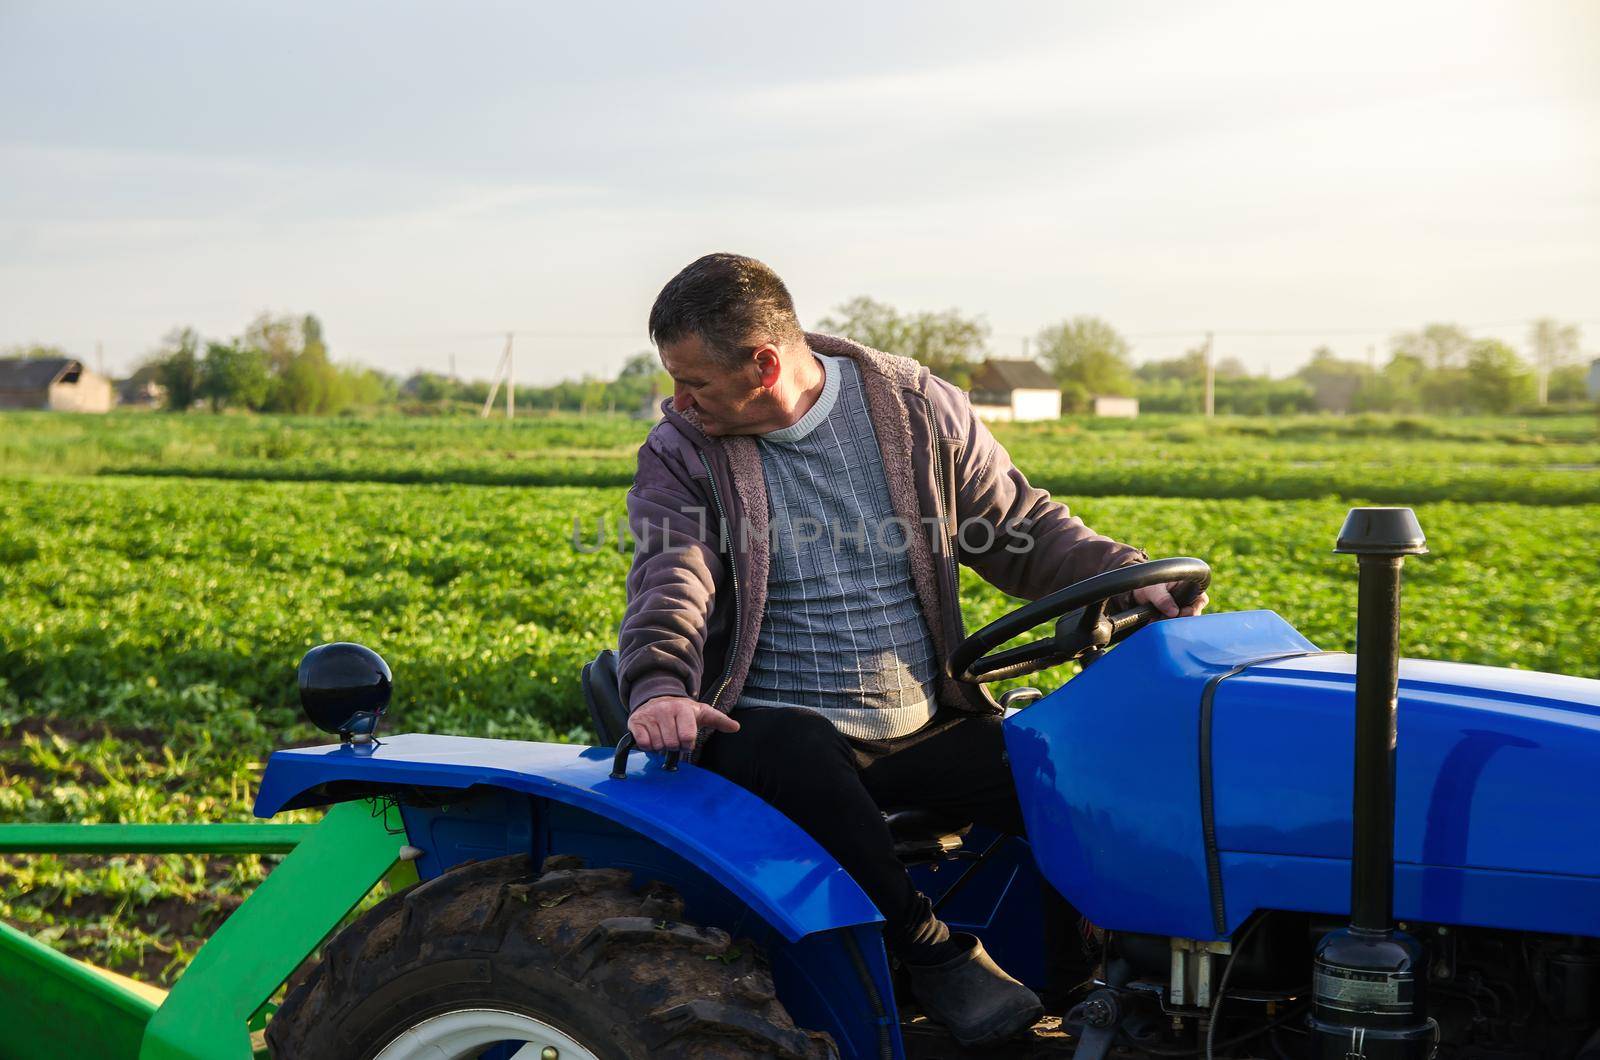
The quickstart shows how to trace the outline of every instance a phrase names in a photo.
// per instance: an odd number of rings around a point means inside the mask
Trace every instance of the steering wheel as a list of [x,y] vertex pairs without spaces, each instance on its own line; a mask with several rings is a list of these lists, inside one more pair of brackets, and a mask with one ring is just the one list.
[[[1142,604],[1108,616],[1107,605],[1115,598],[1152,585],[1179,582],[1173,595],[1181,607],[1190,604],[1210,584],[1210,568],[1200,559],[1183,557],[1144,562],[1117,568],[1073,584],[1016,609],[965,638],[950,655],[945,669],[950,677],[963,682],[984,683],[1023,676],[1077,659],[1086,662],[1161,616],[1153,605]],[[1054,636],[989,654],[993,649],[1049,620],[1057,620]]]

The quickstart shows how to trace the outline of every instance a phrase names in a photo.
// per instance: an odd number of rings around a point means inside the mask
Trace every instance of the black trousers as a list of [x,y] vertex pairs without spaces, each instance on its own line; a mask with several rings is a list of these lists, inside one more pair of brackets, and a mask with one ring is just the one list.
[[1015,835],[1024,834],[1023,820],[1003,742],[1001,719],[943,710],[919,731],[894,740],[866,741],[844,737],[823,715],[799,708],[758,708],[737,711],[738,733],[712,733],[702,748],[698,763],[755,793],[812,835],[856,880],[886,919],[886,943],[903,958],[944,942],[948,930],[935,918],[930,901],[917,891],[896,855],[881,809],[908,806],[959,813],[984,826]]

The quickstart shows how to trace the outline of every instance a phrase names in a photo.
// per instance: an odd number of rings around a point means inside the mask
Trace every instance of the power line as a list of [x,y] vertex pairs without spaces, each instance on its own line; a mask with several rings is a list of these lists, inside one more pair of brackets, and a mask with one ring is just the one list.
[[[1413,325],[1369,328],[1312,328],[1285,330],[1268,330],[1237,328],[1219,328],[1166,332],[1133,333],[1126,336],[1131,339],[1199,337],[1208,334],[1237,338],[1278,337],[1361,336],[1398,333],[1414,329]],[[1533,320],[1454,325],[1467,331],[1531,325]]]
[[[414,332],[403,335],[384,337],[332,334],[340,346],[412,346],[460,341],[499,340],[510,331],[518,338],[528,340],[620,340],[647,341],[649,336],[639,331],[556,331],[533,328],[513,328],[476,331],[442,332]],[[1208,333],[1218,337],[1249,338],[1386,335],[1416,329],[1415,323],[1372,327],[1306,327],[1278,329],[1219,327],[1197,327],[1155,331],[1126,333],[1124,337],[1135,340],[1182,338],[1203,339]],[[1537,318],[1455,324],[1467,331],[1533,325]],[[1033,333],[995,332],[993,338],[1031,341]],[[56,339],[55,344],[67,347],[91,344],[96,340]],[[1573,320],[1557,318],[1563,322],[1587,326],[1600,324],[1600,318]]]
[[387,345],[419,345],[447,342],[485,341],[502,339],[508,330],[518,338],[563,340],[586,339],[648,341],[648,336],[641,332],[564,332],[515,328],[489,331],[414,333],[402,336],[379,337],[338,335],[341,344],[374,346]]
[[[1417,324],[1376,327],[1313,327],[1290,329],[1264,329],[1221,327],[1201,327],[1161,331],[1128,333],[1123,336],[1131,340],[1186,338],[1204,339],[1207,334],[1227,338],[1350,336],[1388,335],[1417,329]],[[1454,324],[1466,331],[1487,330],[1517,326],[1531,326],[1537,322],[1537,318]],[[1600,318],[1562,322],[1588,326],[1600,323]],[[1015,338],[1020,334],[1005,333],[997,334],[996,338]]]

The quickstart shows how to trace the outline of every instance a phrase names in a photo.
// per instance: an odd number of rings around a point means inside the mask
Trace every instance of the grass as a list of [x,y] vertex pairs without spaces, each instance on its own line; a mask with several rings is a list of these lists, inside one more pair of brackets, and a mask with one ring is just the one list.
[[[1560,416],[1521,420],[1433,420],[1398,417],[1320,417],[1274,420],[1228,417],[1213,421],[1159,417],[1129,421],[1070,419],[1054,423],[998,426],[995,431],[1038,485],[1067,496],[1126,495],[1189,497],[1354,498],[1397,503],[1483,498],[1549,506],[1600,502],[1600,430],[1594,417]],[[625,487],[631,480],[635,454],[649,425],[621,416],[544,416],[515,421],[467,419],[312,419],[130,413],[101,417],[64,417],[41,413],[0,413],[0,446],[0,475],[129,475],[246,480],[479,484],[483,485]]]
[[[644,427],[629,421],[328,421],[127,414],[103,418],[0,415],[0,821],[214,821],[247,819],[262,760],[275,747],[317,738],[294,709],[293,668],[304,649],[330,639],[358,639],[382,651],[397,673],[393,727],[529,739],[583,739],[586,716],[577,682],[580,665],[615,640],[627,554],[573,548],[574,520],[584,541],[623,513],[623,488],[585,484],[593,466],[627,465]],[[1406,654],[1599,676],[1600,498],[1570,491],[1599,453],[1591,420],[1378,422],[1309,418],[1287,421],[1071,423],[1009,428],[1001,435],[1034,477],[1137,466],[1145,491],[1066,494],[1091,525],[1160,554],[1199,554],[1214,566],[1217,609],[1274,608],[1325,649],[1353,645],[1354,564],[1330,552],[1344,509],[1364,492],[1431,483],[1453,496],[1417,504],[1434,554],[1408,565],[1403,635]],[[134,857],[107,859],[51,856],[0,861],[0,917],[72,952],[150,980],[170,981],[209,930],[271,866],[272,858]],[[1539,500],[1516,504],[1446,472],[1465,462],[1524,477]],[[493,476],[530,464],[552,474],[562,460],[584,465],[573,485],[492,485]],[[962,586],[969,628],[1000,615],[1011,602],[969,575]],[[1345,477],[1337,491],[1272,496],[1302,463]],[[1166,476],[1203,473],[1212,497],[1161,497]],[[434,481],[405,484],[323,473],[353,466]],[[253,475],[260,460],[283,474]]]
[[[78,957],[152,982],[171,983],[213,928],[244,899],[276,858],[242,857],[45,855],[9,858],[0,865],[0,911],[15,926]],[[87,724],[65,718],[19,720],[0,725],[0,821],[179,822],[237,817],[260,775],[258,750],[229,745],[184,725],[173,731]]]

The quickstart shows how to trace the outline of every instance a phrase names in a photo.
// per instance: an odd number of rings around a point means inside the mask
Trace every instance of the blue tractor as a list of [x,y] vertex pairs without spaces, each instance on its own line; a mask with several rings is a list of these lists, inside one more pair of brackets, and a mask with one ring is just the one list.
[[[947,922],[978,935],[1003,967],[1038,989],[1078,965],[1082,981],[1030,1036],[990,1056],[1600,1058],[1600,680],[1398,658],[1401,561],[1423,551],[1421,529],[1408,509],[1354,509],[1338,543],[1360,560],[1357,654],[1321,651],[1273,611],[1236,612],[1154,622],[1147,612],[1108,613],[1108,603],[1144,583],[1208,580],[1200,560],[1164,560],[1113,571],[1025,606],[966,639],[948,662],[953,675],[995,681],[1079,659],[1083,671],[1049,696],[1016,689],[1005,731],[1028,836],[993,836],[911,806],[888,811],[900,852]],[[318,966],[293,989],[266,1029],[273,1055],[301,1060],[632,1060],[643,1057],[968,1057],[940,1028],[905,1008],[875,910],[854,881],[808,835],[750,793],[671,755],[632,761],[610,652],[584,668],[584,689],[603,745],[589,747],[418,734],[375,737],[391,683],[382,659],[357,645],[324,645],[301,664],[302,702],[341,743],[275,752],[260,785],[257,815],[366,799],[387,818],[422,880],[366,912],[328,943]],[[1054,891],[1082,918],[1051,927]],[[1011,649],[1001,645],[1046,622],[1054,631]]]

